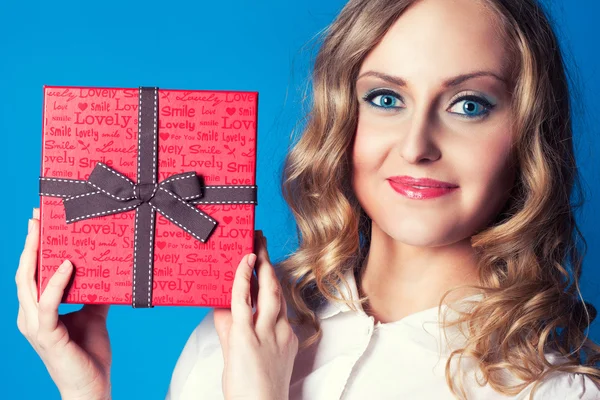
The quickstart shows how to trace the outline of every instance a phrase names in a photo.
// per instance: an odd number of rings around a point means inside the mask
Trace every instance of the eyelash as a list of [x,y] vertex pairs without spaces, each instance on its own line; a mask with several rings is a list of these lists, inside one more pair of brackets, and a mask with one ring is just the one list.
[[[484,107],[484,111],[480,114],[476,116],[469,116],[465,114],[452,113],[459,116],[459,117],[471,120],[480,119],[487,117],[495,106],[486,99],[482,97],[474,95],[464,95],[453,101],[449,108],[451,108],[456,104],[463,100],[473,101],[480,104]],[[366,101],[367,105],[376,109],[386,112],[392,112],[400,107],[384,107],[373,104],[371,101],[378,96],[383,95],[393,96],[402,102],[402,97],[393,91],[388,89],[374,89],[365,94],[362,98]]]

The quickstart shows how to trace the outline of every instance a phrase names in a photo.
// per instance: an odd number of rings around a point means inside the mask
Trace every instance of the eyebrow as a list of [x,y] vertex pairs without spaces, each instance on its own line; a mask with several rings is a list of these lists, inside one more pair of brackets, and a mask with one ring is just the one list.
[[[446,88],[456,86],[470,79],[482,76],[489,76],[493,77],[498,80],[507,85],[507,81],[495,73],[490,71],[475,71],[475,72],[459,75],[448,79],[443,82],[442,86]],[[358,76],[357,81],[363,77],[369,76],[373,76],[381,79],[400,87],[404,87],[407,86],[406,82],[404,79],[383,73],[374,71],[368,71]]]

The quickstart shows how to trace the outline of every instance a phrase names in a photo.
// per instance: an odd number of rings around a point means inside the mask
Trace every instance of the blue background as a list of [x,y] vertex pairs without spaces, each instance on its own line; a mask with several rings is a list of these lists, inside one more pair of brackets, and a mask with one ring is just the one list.
[[[296,243],[293,220],[280,195],[279,178],[282,161],[290,143],[291,131],[303,114],[302,101],[313,49],[311,39],[332,20],[344,4],[342,0],[277,1],[273,0],[186,1],[174,2],[106,0],[102,2],[47,1],[21,2],[3,0],[0,7],[0,128],[2,139],[0,166],[5,178],[19,177],[14,188],[19,195],[4,193],[0,198],[3,213],[0,241],[2,248],[0,287],[4,307],[0,320],[3,366],[0,376],[4,398],[33,399],[58,399],[59,395],[43,364],[16,327],[18,305],[14,277],[32,207],[40,205],[37,193],[41,146],[42,85],[133,87],[144,85],[176,89],[250,90],[259,92],[259,143],[257,169],[259,204],[256,210],[256,228],[263,230],[268,238],[271,257],[275,262],[295,249]],[[555,0],[550,4],[570,67],[576,63],[574,74],[581,88],[581,110],[575,110],[577,154],[588,200],[578,218],[589,245],[582,281],[584,297],[600,307],[599,281],[600,237],[596,232],[599,220],[598,162],[595,158],[600,146],[598,116],[600,84],[600,28],[595,17],[600,11],[598,1]],[[190,333],[206,314],[206,308],[162,307],[145,310],[117,306],[110,309],[108,322],[114,356],[112,374],[114,398],[151,399],[164,398],[176,360]],[[600,321],[592,324],[591,337],[600,340]],[[77,306],[63,305],[60,312],[73,311]],[[131,338],[141,332],[147,333],[135,342]]]

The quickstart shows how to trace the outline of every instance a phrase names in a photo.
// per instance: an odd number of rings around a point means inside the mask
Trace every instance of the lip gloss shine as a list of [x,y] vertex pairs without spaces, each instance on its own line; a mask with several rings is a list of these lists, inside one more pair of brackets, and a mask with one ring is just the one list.
[[440,197],[447,194],[454,192],[459,187],[417,187],[409,185],[404,184],[396,181],[388,180],[391,187],[397,192],[406,197],[411,199],[422,200],[430,199]]

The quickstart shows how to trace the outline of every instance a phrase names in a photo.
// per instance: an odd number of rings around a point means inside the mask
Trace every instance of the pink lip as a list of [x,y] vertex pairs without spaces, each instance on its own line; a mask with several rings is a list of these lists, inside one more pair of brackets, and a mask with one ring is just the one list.
[[[406,176],[400,176],[388,178],[389,183],[394,190],[402,195],[411,199],[424,200],[439,197],[450,193],[456,190],[458,186],[451,183],[425,178],[418,179]],[[418,188],[414,186],[422,186],[425,188]]]

